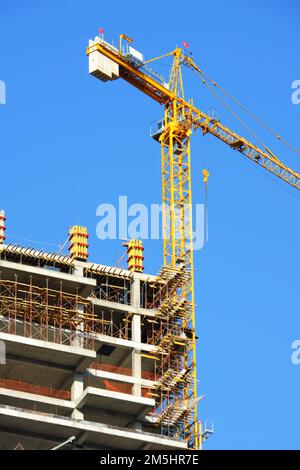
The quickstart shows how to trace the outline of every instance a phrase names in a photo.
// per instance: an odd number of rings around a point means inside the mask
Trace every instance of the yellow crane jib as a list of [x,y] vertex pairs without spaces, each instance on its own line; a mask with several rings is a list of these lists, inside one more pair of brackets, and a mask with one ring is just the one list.
[[[238,151],[251,160],[297,189],[300,189],[300,174],[291,169],[285,165],[273,154],[266,150],[261,149],[225,126],[194,106],[189,102],[180,97],[173,89],[168,89],[165,84],[161,83],[141,69],[136,67],[119,54],[119,50],[98,36],[93,40],[89,40],[89,46],[86,51],[89,57],[90,69],[90,73],[103,81],[112,80],[120,77],[124,79],[159,103],[165,105],[176,101],[178,106],[181,107],[186,117],[186,125],[188,129],[195,130],[201,128],[204,134],[209,133],[213,135],[227,144],[233,149]],[[177,64],[177,71],[182,64],[187,65],[197,70],[199,70],[194,61],[184,55],[181,50],[180,55],[177,48],[175,50],[151,60],[152,61],[165,56],[174,56],[174,60]],[[94,61],[91,59],[96,57],[95,53],[99,53],[102,58]],[[111,61],[106,63],[104,57]],[[106,70],[103,70],[107,64]]]

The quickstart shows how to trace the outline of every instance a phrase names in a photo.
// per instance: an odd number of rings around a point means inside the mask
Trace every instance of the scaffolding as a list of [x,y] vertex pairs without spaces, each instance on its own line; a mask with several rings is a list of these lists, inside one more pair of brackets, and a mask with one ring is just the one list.
[[78,345],[87,349],[93,349],[94,345],[94,338],[93,334],[102,324],[95,318],[93,310],[93,304],[86,299],[78,295],[74,295],[64,292],[61,284],[60,290],[56,290],[48,288],[48,279],[45,287],[33,286],[31,276],[29,284],[18,282],[17,274],[14,280],[0,280],[0,331],[3,332],[52,342],[61,344],[74,345]]
[[[75,295],[64,292],[61,284],[60,290],[49,289],[47,279],[46,286],[42,288],[36,286],[31,283],[27,284],[19,282],[16,276],[14,281],[0,279],[0,331],[32,338],[68,345],[77,345],[87,349],[94,349],[94,342],[97,334],[126,339],[130,339],[131,331],[131,316],[126,317],[121,321],[117,321],[113,309],[99,310],[96,314],[93,302],[77,294]],[[92,299],[96,294],[92,294]]]
[[[153,302],[152,307],[157,309],[156,321],[151,321],[147,333],[147,342],[156,346],[155,371],[156,386],[155,390],[156,406],[152,414],[156,424],[157,432],[186,440],[192,449],[195,445],[194,440],[201,437],[196,434],[195,421],[193,416],[194,404],[194,395],[186,395],[186,390],[194,388],[194,366],[192,353],[194,346],[194,333],[190,320],[192,307],[184,294],[184,287],[189,276],[183,264],[176,266],[164,266],[159,273],[159,280]],[[198,432],[200,432],[199,423],[197,423]]]

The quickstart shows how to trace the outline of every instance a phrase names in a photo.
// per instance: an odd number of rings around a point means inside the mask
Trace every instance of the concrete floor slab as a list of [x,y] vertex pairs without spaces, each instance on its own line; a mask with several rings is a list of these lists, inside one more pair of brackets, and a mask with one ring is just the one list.
[[7,357],[12,356],[14,359],[19,358],[21,362],[25,359],[29,359],[35,362],[43,363],[45,367],[56,367],[57,365],[67,367],[76,371],[77,372],[83,372],[96,357],[95,351],[93,351],[77,347],[53,343],[36,339],[22,337],[18,335],[14,335],[7,333],[0,332],[0,340],[4,341],[6,348]]
[[[36,440],[36,445],[41,445],[41,441],[48,440],[60,442],[74,435],[83,446],[93,446],[100,450],[101,448],[132,450],[143,449],[146,445],[148,449],[167,450],[186,449],[186,444],[187,443],[163,436],[155,435],[140,431],[121,428],[92,422],[76,420],[69,418],[31,412],[20,409],[0,406],[0,432],[9,434],[12,431],[20,436],[30,437]],[[3,448],[5,441],[1,443]]]
[[111,410],[115,413],[130,415],[139,419],[143,418],[155,404],[155,401],[151,398],[138,396],[107,390],[97,388],[88,386],[84,391],[75,404],[75,407],[79,409],[89,408],[107,411]]

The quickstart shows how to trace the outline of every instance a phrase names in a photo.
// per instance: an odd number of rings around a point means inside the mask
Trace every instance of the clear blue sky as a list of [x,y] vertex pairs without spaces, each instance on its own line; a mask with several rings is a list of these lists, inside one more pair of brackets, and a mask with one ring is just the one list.
[[[162,108],[121,80],[105,85],[88,75],[85,48],[100,26],[114,39],[122,32],[134,37],[136,46],[147,58],[166,52],[184,40],[189,42],[197,63],[295,146],[300,147],[299,125],[300,107],[291,103],[291,82],[299,78],[299,2],[295,0],[202,1],[142,2],[55,0],[18,1],[0,3],[0,78],[7,84],[7,104],[0,107],[1,194],[0,205],[7,209],[7,233],[24,239],[58,243],[65,242],[68,225],[86,224],[91,234],[91,259],[104,264],[114,264],[123,252],[120,241],[99,241],[95,234],[97,205],[103,202],[116,203],[119,195],[128,195],[129,203],[159,203],[161,195],[160,146],[149,138],[149,124],[162,116]],[[197,319],[199,337],[198,366],[201,393],[207,395],[201,404],[201,418],[214,421],[216,433],[206,446],[210,449],[300,448],[299,429],[300,368],[291,364],[291,341],[300,338],[299,295],[299,200],[273,180],[223,144],[198,133],[192,143],[194,202],[204,202],[201,170],[205,166],[210,169],[209,196],[209,244],[195,255]],[[186,93],[206,112],[212,105],[218,108],[221,119],[235,130],[243,130],[213,99],[188,70],[185,76]],[[146,271],[156,273],[162,261],[160,241],[146,241]],[[262,132],[263,137],[280,159],[300,171],[300,158]],[[11,237],[10,241],[54,250],[55,246],[23,241]],[[167,62],[160,67],[168,73]]]

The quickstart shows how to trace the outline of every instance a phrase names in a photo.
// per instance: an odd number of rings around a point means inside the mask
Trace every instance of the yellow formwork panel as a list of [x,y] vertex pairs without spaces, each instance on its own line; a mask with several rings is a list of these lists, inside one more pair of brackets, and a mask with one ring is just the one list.
[[143,254],[144,246],[143,248],[142,240],[133,239],[128,242],[127,247],[127,252],[128,256],[127,261],[128,265],[128,269],[135,272],[143,272],[144,268],[144,264],[143,263],[144,259]]
[[71,227],[69,233],[69,243],[70,241],[69,247],[70,255],[73,259],[86,260],[88,257],[88,249],[89,245],[87,242],[88,236],[89,238],[88,232],[86,227],[77,225]]

